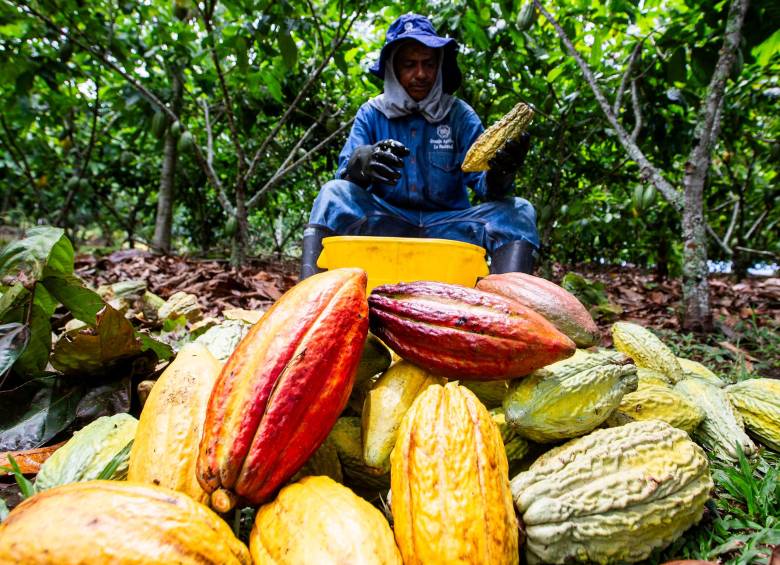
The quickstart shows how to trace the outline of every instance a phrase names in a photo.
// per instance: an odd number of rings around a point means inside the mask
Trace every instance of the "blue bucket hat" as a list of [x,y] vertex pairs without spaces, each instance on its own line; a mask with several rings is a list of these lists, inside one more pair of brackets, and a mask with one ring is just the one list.
[[437,35],[430,20],[423,16],[410,13],[401,16],[392,23],[388,29],[384,45],[381,51],[379,59],[368,69],[371,73],[384,80],[385,63],[397,44],[406,40],[415,40],[430,48],[437,49],[441,48],[443,52],[442,65],[442,88],[445,93],[451,94],[460,86],[462,79],[462,74],[457,64],[456,58],[458,45],[454,39],[442,37]]

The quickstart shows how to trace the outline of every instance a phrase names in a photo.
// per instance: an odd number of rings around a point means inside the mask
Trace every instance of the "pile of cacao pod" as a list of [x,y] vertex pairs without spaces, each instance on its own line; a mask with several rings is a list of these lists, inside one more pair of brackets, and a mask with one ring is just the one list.
[[[0,525],[0,563],[168,562],[187,563],[518,563],[522,554],[529,563],[637,562],[671,543],[701,519],[712,486],[707,455],[729,461],[757,450],[753,437],[770,449],[780,450],[780,391],[777,380],[752,379],[729,386],[701,364],[676,357],[655,335],[638,325],[619,322],[611,328],[615,349],[598,349],[601,334],[586,309],[573,295],[549,281],[518,273],[490,275],[471,288],[427,281],[381,286],[366,297],[366,274],[359,269],[338,269],[306,279],[283,296],[250,330],[223,366],[202,343],[185,346],[153,386],[138,421],[126,414],[97,421],[78,433],[44,464],[35,483],[39,492],[18,505]],[[227,524],[246,507],[257,509],[247,548]]]

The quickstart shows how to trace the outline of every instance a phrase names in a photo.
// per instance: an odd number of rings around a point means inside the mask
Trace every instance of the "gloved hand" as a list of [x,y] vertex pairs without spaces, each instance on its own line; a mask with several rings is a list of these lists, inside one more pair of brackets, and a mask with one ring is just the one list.
[[489,162],[490,168],[486,174],[486,200],[498,200],[506,196],[512,186],[516,173],[521,169],[530,147],[530,136],[526,131],[516,140],[510,140],[496,154]]
[[364,187],[376,182],[394,184],[400,179],[401,173],[397,169],[403,168],[403,162],[401,158],[407,156],[410,152],[408,148],[396,140],[386,139],[372,145],[357,146],[350,157],[345,171],[344,178]]

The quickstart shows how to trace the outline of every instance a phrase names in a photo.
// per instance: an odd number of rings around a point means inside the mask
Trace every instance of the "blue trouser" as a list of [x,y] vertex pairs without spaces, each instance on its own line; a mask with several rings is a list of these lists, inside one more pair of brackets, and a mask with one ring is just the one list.
[[324,227],[339,235],[365,235],[451,239],[482,246],[490,254],[504,245],[513,241],[526,240],[538,248],[539,239],[536,227],[536,215],[533,207],[525,198],[509,197],[499,201],[489,202],[461,210],[428,211],[410,210],[395,206],[368,192],[360,186],[345,180],[331,180],[323,186],[314,202],[309,221],[310,226]]

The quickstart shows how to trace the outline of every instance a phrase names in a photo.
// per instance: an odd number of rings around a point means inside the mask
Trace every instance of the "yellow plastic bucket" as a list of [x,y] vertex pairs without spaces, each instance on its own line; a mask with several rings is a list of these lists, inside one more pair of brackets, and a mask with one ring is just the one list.
[[473,287],[479,278],[488,274],[484,248],[472,244],[449,240],[437,239],[361,236],[336,236],[323,239],[323,250],[317,263],[320,268],[331,269],[347,267],[358,267],[364,269],[368,276],[368,292],[379,285],[422,280],[431,280]]

